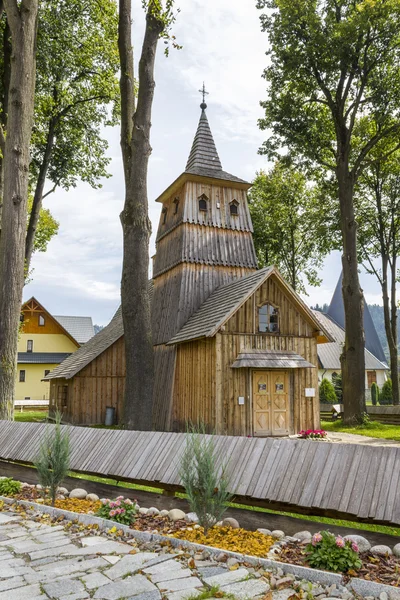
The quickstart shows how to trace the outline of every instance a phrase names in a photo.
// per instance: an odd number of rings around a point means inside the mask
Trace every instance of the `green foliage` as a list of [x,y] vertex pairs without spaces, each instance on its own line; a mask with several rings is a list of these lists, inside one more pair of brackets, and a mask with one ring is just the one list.
[[321,569],[332,571],[337,571],[345,573],[350,570],[357,570],[363,565],[359,557],[357,544],[348,540],[348,541],[327,531],[323,531],[314,535],[311,542],[306,546],[307,560],[311,567]]
[[61,422],[61,415],[58,411],[56,414],[56,422],[54,426],[47,429],[44,439],[40,446],[39,453],[34,463],[37,470],[38,479],[44,490],[49,490],[51,500],[53,507],[55,502],[57,489],[62,482],[64,478],[68,475],[70,459],[70,436],[67,426],[62,431]]
[[335,374],[332,374],[332,381],[338,404],[343,402],[343,391],[342,378],[342,374],[343,373],[339,372]]
[[380,405],[388,405],[393,404],[392,382],[392,381],[389,377],[385,382],[382,387],[382,389],[379,395],[379,400],[378,400]]
[[254,240],[259,266],[276,265],[283,275],[296,291],[305,293],[304,279],[309,285],[318,286],[321,282],[317,275],[323,258],[331,248],[331,236],[327,235],[326,226],[326,212],[319,201],[317,190],[308,186],[304,174],[282,160],[276,162],[269,172],[258,172],[249,194],[249,206],[254,228]]
[[[36,230],[34,242],[34,251],[43,252],[47,251],[47,246],[50,241],[58,232],[59,224],[52,215],[49,209],[41,208],[39,222]],[[28,221],[32,206],[32,196],[29,196],[28,201]]]
[[0,479],[0,496],[12,496],[19,493],[21,489],[21,482],[13,480],[13,478],[9,478],[5,477],[5,478]]
[[371,397],[372,405],[376,406],[378,402],[379,396],[379,389],[376,383],[374,381],[371,386]]
[[133,503],[130,499],[126,499],[122,496],[118,496],[114,501],[107,499],[102,499],[102,505],[97,512],[97,516],[115,521],[122,524],[129,525],[135,521],[136,513],[135,503]]
[[185,490],[191,510],[198,516],[199,523],[204,529],[205,536],[214,524],[220,520],[227,508],[227,503],[232,497],[228,490],[228,480],[226,474],[226,463],[218,468],[214,436],[205,434],[204,426],[196,428],[192,426],[188,430],[186,437],[186,446],[180,463],[180,478]]
[[320,384],[319,389],[319,397],[321,403],[336,404],[338,400],[332,382],[325,378],[323,378]]

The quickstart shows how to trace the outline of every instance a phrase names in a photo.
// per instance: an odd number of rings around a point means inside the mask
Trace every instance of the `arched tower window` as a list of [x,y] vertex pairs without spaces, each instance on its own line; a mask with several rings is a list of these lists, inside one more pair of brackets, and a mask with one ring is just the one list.
[[162,212],[163,218],[162,223],[164,224],[166,223],[167,215],[167,208],[165,207],[163,207]]
[[239,204],[235,199],[231,201],[229,205],[230,213],[231,216],[237,216],[238,214],[238,208]]
[[258,312],[258,328],[259,332],[268,333],[279,333],[279,312],[277,308],[270,304],[266,303],[259,307]]
[[174,213],[173,213],[175,216],[178,212],[179,203],[179,199],[180,198],[176,197],[173,202],[174,202]]
[[198,201],[199,211],[206,212],[207,212],[208,208],[208,204],[207,204],[209,199],[208,198],[205,194],[202,194],[198,199]]

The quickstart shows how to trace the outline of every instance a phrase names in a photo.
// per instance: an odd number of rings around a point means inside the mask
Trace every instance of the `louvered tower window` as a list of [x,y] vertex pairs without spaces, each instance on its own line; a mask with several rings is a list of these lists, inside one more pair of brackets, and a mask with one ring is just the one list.
[[229,205],[230,211],[230,215],[233,216],[237,216],[238,214],[238,209],[239,203],[235,200],[233,200]]
[[207,212],[208,208],[208,206],[207,201],[208,203],[208,197],[204,194],[202,194],[199,198],[198,200],[199,204],[199,211],[206,212]]
[[166,222],[167,216],[167,209],[165,206],[162,210],[163,218],[163,224],[167,223]]
[[177,196],[174,200],[175,209],[174,210],[174,214],[175,216],[178,212],[179,203],[179,199]]

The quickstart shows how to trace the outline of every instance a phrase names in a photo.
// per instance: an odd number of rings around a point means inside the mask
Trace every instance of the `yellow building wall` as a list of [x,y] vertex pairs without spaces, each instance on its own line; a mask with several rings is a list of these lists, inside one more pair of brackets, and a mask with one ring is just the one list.
[[[25,398],[29,398],[33,400],[49,400],[50,383],[41,381],[45,375],[45,370],[53,370],[58,364],[28,364],[18,363],[15,400],[24,400]],[[21,370],[25,370],[25,382],[20,382],[19,379]]]
[[55,333],[51,334],[43,333],[20,333],[18,344],[18,352],[27,352],[27,340],[33,340],[33,353],[42,352],[55,352],[74,353],[79,347],[79,345],[75,344],[72,340],[65,335]]

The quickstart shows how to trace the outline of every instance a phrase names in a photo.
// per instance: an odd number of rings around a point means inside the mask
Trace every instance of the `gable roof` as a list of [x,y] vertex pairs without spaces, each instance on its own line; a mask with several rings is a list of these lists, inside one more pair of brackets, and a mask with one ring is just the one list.
[[[365,346],[367,350],[381,362],[386,364],[387,360],[373,322],[367,303],[364,301],[364,309],[363,320],[365,339]],[[345,317],[342,290],[342,285],[343,273],[341,273],[338,281],[329,307],[327,313],[340,327],[345,328]]]
[[53,315],[59,324],[73,336],[75,340],[81,344],[85,343],[94,336],[94,329],[91,317],[67,316],[59,316]]
[[99,333],[95,335],[75,352],[68,357],[63,362],[43,379],[48,380],[58,378],[63,378],[70,379],[119,339],[123,334],[123,325],[121,308],[119,308],[108,325],[102,329]]
[[[330,334],[334,341],[323,345],[317,344],[317,350],[320,367],[324,369],[328,369],[341,370],[341,365],[340,358],[345,340],[345,330],[328,314],[313,310],[315,316],[321,324]],[[367,349],[365,349],[365,368],[369,370],[388,370],[387,365],[383,363],[373,354]]]
[[23,304],[21,308],[21,312],[25,311],[23,310],[29,311],[29,304],[33,302],[37,305],[34,309],[40,308],[40,312],[44,313],[48,317],[56,321],[66,336],[74,342],[78,346],[80,346],[80,342],[74,336],[64,325],[64,324],[59,321],[59,318],[57,318],[53,315],[33,296]]
[[282,277],[276,267],[272,266],[263,268],[233,282],[223,286],[214,291],[211,295],[189,319],[181,329],[167,344],[174,344],[205,337],[213,337],[219,329],[269,277],[273,274],[277,277],[280,283],[287,293],[296,303],[309,320],[313,323],[317,330],[321,330],[328,341],[332,340],[329,335],[317,320],[313,313]]

